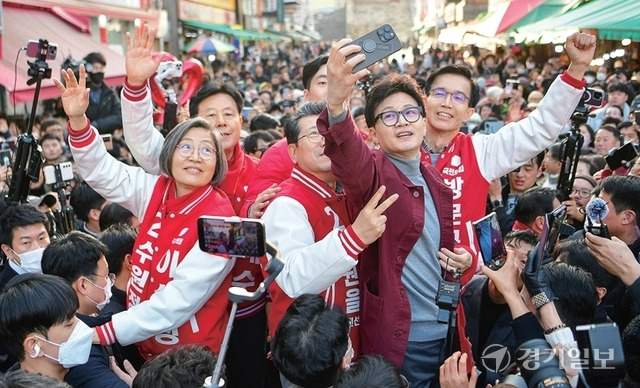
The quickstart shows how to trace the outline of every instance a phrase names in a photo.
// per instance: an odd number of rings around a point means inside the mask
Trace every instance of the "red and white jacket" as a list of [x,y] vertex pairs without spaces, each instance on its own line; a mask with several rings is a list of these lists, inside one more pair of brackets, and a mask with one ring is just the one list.
[[337,193],[319,179],[295,166],[292,171],[291,178],[282,182],[281,190],[269,206],[262,217],[265,224],[266,237],[279,248],[285,267],[269,289],[273,302],[269,311],[268,321],[271,333],[275,333],[277,325],[294,299],[304,293],[322,294],[328,306],[338,306],[344,309],[349,319],[351,328],[350,335],[354,350],[359,353],[360,300],[359,279],[357,268],[357,256],[366,246],[357,236],[350,225],[345,195]]
[[227,304],[227,291],[231,281],[230,274],[235,260],[203,252],[198,247],[197,218],[202,214],[230,216],[234,213],[225,194],[220,190],[208,185],[180,198],[174,198],[175,188],[173,178],[146,173],[142,168],[129,166],[114,159],[106,150],[95,129],[88,126],[80,131],[69,130],[71,151],[77,164],[79,173],[91,187],[109,201],[115,202],[128,209],[142,221],[140,232],[134,247],[132,278],[129,284],[127,298],[128,310],[113,315],[111,322],[97,328],[102,344],[118,342],[123,345],[137,343],[143,357],[148,359],[176,345],[198,343],[208,345],[214,352],[219,349],[228,319]]
[[[131,153],[142,168],[153,174],[161,174],[158,162],[164,139],[160,132],[156,130],[153,123],[151,95],[147,86],[143,85],[135,87],[125,82],[121,97],[124,135]],[[228,196],[236,215],[240,215],[240,211],[244,203],[249,184],[256,169],[258,160],[246,154],[238,143],[234,148],[233,157],[228,162],[228,169],[226,177],[219,187]],[[232,275],[232,285],[245,288],[250,291],[254,291],[263,280],[263,276],[258,258],[249,258],[241,260],[237,260]],[[266,298],[262,296],[259,300],[242,303],[238,308],[236,318],[240,319],[251,316],[264,309]]]

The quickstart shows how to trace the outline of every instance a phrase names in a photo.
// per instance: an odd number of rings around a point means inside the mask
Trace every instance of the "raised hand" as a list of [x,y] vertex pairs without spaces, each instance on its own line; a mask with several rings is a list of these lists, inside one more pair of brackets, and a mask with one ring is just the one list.
[[363,69],[353,75],[351,71],[356,65],[365,59],[365,54],[360,54],[356,55],[348,60],[345,60],[347,56],[361,51],[361,47],[357,45],[348,45],[353,41],[350,39],[342,39],[332,46],[327,65],[327,80],[328,86],[327,105],[330,113],[334,115],[338,115],[344,111],[344,104],[347,100],[356,82],[361,78],[369,74],[368,69]]
[[65,82],[65,86],[57,79],[53,80],[61,94],[61,98],[64,110],[69,119],[72,129],[79,130],[86,126],[86,120],[85,112],[89,104],[89,90],[86,86],[86,71],[84,65],[80,65],[79,70],[79,79],[76,78],[72,69],[61,69],[61,75]]
[[565,48],[571,61],[569,68],[567,70],[571,76],[577,79],[582,79],[594,56],[596,45],[596,36],[589,34],[576,32],[567,38]]
[[126,40],[127,52],[125,58],[127,80],[131,85],[138,86],[146,82],[157,70],[159,65],[162,61],[164,55],[161,53],[153,60],[152,53],[153,44],[156,36],[156,30],[150,27],[145,23],[144,25],[135,29],[133,39],[128,31],[126,34]]
[[386,189],[386,186],[381,186],[372,197],[360,212],[353,223],[352,226],[356,234],[364,243],[368,245],[376,241],[386,229],[386,223],[387,217],[383,213],[398,199],[399,195],[395,194],[391,195],[383,202],[379,203]]

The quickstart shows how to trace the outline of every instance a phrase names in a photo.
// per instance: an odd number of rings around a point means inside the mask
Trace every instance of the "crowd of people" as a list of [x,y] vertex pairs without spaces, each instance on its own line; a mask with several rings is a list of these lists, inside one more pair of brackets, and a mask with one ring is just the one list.
[[[575,365],[578,325],[615,323],[622,337],[627,368],[622,381],[630,387],[640,384],[636,363],[640,305],[640,169],[635,158],[610,167],[615,151],[628,142],[638,149],[640,108],[631,71],[618,63],[612,70],[591,68],[597,38],[581,32],[566,38],[566,64],[555,58],[540,64],[528,56],[476,52],[474,64],[450,51],[430,50],[412,63],[396,59],[353,71],[365,56],[348,38],[315,53],[296,51],[271,58],[248,58],[238,67],[218,66],[176,116],[177,125],[164,136],[154,121],[154,108],[149,83],[164,56],[154,54],[156,31],[144,24],[126,37],[126,80],[119,96],[101,82],[105,61],[99,53],[89,54],[77,69],[64,69],[56,82],[65,119],[46,119],[35,129],[47,167],[70,163],[75,177],[62,184],[70,191],[68,205],[43,174],[32,185],[28,204],[5,203],[0,220],[0,242],[5,261],[0,277],[0,356],[4,384],[86,387],[201,387],[223,353],[226,387],[467,387],[515,384],[508,365],[488,364],[486,356],[499,345],[513,361],[528,346],[562,349],[556,368],[567,387],[585,384],[585,374]],[[200,249],[197,225],[201,215],[261,219],[267,240],[278,248],[281,257],[249,257]],[[484,257],[472,223],[494,212],[505,247],[500,268],[489,269],[490,257]],[[266,292],[231,309],[227,291],[233,286],[259,293],[268,260],[282,260],[285,266]],[[577,169],[566,175],[566,139],[576,138],[580,155],[570,159]],[[600,108],[584,99],[584,88],[601,89],[606,99]],[[551,214],[563,221],[563,233],[548,246]],[[75,231],[64,231],[61,208],[73,207]],[[11,181],[11,165],[1,166],[0,180],[5,190]],[[519,363],[522,378],[531,378],[533,367]],[[226,350],[221,348],[230,319],[233,327]],[[591,116],[575,116],[584,107]]]

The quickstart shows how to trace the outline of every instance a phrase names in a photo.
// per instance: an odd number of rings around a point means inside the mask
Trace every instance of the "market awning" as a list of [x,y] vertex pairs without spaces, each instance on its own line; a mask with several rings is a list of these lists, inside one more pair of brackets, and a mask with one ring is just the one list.
[[[100,52],[105,56],[107,64],[105,71],[105,83],[111,86],[123,85],[126,72],[124,57],[96,41],[89,35],[78,31],[73,27],[53,14],[47,11],[4,6],[3,10],[4,14],[4,30],[2,36],[2,60],[0,60],[0,84],[10,91],[10,101],[18,103],[33,101],[35,85],[27,85],[29,67],[25,53],[23,49],[29,40],[47,39],[50,43],[54,43],[58,45],[57,59],[46,62],[52,71],[52,77],[42,81],[39,99],[49,99],[59,97],[59,93],[53,82],[52,78],[60,78],[60,68],[61,64],[67,56],[71,55],[75,61],[79,61],[87,54],[91,52]],[[16,63],[16,56],[20,54]]]
[[511,0],[513,1],[499,3],[494,10],[481,20],[469,27],[469,31],[487,37],[494,37],[500,34],[519,21],[529,13],[546,1],[544,0]]
[[237,29],[227,25],[216,24],[183,20],[182,24],[195,28],[208,30],[224,34],[233,36],[239,40],[244,41],[250,40],[257,41],[282,41],[283,39],[277,35],[271,34],[268,35],[254,30]]
[[264,30],[266,32],[287,37],[293,40],[294,41],[311,41],[312,39],[306,35],[300,34],[294,31],[279,31],[268,29]]
[[517,30],[525,26],[550,17],[556,17],[557,15],[561,15],[569,11],[585,1],[583,0],[546,0],[545,2],[536,7],[521,19],[510,27],[508,28],[506,32]]
[[619,0],[615,1],[603,0],[595,0],[578,7],[562,15],[545,19],[518,29],[519,33],[559,31],[575,29],[596,29],[600,39],[618,39],[629,38],[635,41],[640,41],[640,9],[637,0]]

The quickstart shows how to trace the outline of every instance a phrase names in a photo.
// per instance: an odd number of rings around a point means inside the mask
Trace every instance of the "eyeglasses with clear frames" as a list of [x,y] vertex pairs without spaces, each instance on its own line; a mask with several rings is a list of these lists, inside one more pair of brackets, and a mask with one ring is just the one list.
[[381,118],[384,125],[388,127],[394,126],[398,123],[400,115],[409,123],[413,123],[419,120],[423,112],[422,107],[418,106],[412,106],[405,109],[401,111],[386,111],[382,112],[375,116],[374,122]]
[[578,197],[583,198],[587,198],[591,196],[592,192],[591,190],[586,189],[582,189],[580,190],[573,190],[572,193],[577,195]]
[[[109,273],[104,277],[107,281],[107,283],[105,287],[103,287],[99,286],[92,281],[88,279],[87,279],[90,283],[96,287],[101,289],[105,289],[108,285],[109,288],[115,284],[116,276],[114,273]],[[96,274],[92,275],[98,278],[103,277],[100,275]]]
[[[188,143],[184,143],[176,145],[179,155],[185,158],[189,158],[194,152],[195,148],[192,144]],[[215,155],[216,151],[213,147],[205,145],[198,147],[198,153],[199,157],[203,160],[209,160]]]
[[298,141],[303,138],[307,138],[310,143],[319,143],[323,140],[323,136],[317,131],[312,131],[307,134],[299,137],[297,139]]
[[449,92],[442,88],[436,88],[429,91],[429,95],[437,99],[443,100],[447,98],[448,95],[451,95],[452,101],[457,104],[462,104],[471,99],[463,93],[458,91],[454,92]]

